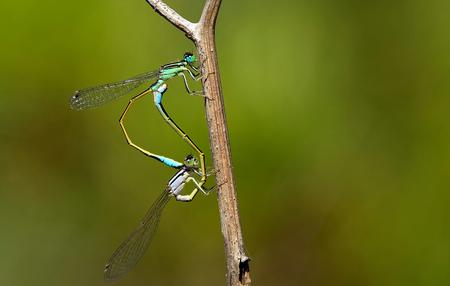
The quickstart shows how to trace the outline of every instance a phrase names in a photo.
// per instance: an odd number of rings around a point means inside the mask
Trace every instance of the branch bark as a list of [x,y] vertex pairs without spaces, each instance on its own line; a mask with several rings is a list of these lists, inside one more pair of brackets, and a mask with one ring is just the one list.
[[224,240],[227,270],[227,285],[234,286],[251,285],[249,265],[249,259],[245,253],[240,223],[235,187],[235,183],[232,170],[231,153],[222,91],[215,42],[215,25],[221,3],[221,0],[206,0],[199,22],[193,23],[185,19],[161,0],[146,0],[153,9],[180,30],[184,32],[188,38],[193,41],[198,51],[202,72],[205,77],[203,84],[203,91],[206,96],[205,103],[205,108],[210,140],[210,145],[214,167],[217,171],[216,176],[218,191],[218,201],[221,223],[221,228]]

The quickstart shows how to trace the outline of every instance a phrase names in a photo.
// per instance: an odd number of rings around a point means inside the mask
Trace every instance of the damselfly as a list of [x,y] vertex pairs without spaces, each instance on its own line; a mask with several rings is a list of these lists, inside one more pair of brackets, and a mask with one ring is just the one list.
[[205,190],[202,186],[192,175],[199,174],[198,161],[190,155],[185,158],[183,166],[180,169],[169,181],[166,187],[150,208],[138,226],[129,236],[126,240],[121,243],[106,264],[104,271],[104,276],[106,280],[115,280],[119,279],[129,272],[130,269],[135,266],[148,248],[157,229],[162,212],[172,195],[176,200],[183,201],[188,201],[192,200],[192,194],[188,195],[180,195],[186,183],[192,181],[198,189],[207,195],[210,190]]
[[171,159],[151,152],[135,144],[130,138],[124,124],[125,117],[132,104],[138,99],[151,92],[154,94],[154,102],[158,110],[167,123],[193,148],[198,155],[200,161],[201,187],[206,181],[206,175],[205,158],[204,154],[188,135],[173,121],[165,110],[162,104],[162,97],[167,88],[166,81],[176,76],[181,76],[188,94],[194,95],[203,93],[196,91],[192,91],[189,87],[186,74],[196,81],[201,79],[199,68],[193,65],[197,62],[196,56],[191,53],[185,53],[182,60],[164,65],[158,70],[138,75],[129,79],[113,83],[106,84],[76,91],[74,95],[70,99],[70,105],[72,109],[81,110],[97,107],[127,94],[143,84],[156,79],[157,80],[145,90],[131,99],[120,117],[119,122],[128,144],[146,155],[159,161],[170,167],[179,168],[184,164]]

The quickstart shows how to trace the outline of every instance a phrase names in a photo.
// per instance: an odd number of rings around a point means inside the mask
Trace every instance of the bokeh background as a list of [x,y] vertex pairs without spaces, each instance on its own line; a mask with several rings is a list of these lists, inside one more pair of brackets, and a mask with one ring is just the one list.
[[[243,230],[248,254],[252,258],[251,273],[255,285],[450,285],[450,198],[449,191],[450,149],[450,56],[450,3],[443,1],[282,1],[224,1],[217,24],[217,43]],[[117,120],[129,97],[90,111],[76,112],[68,109],[68,99],[76,89],[118,80],[154,69],[194,48],[183,35],[159,16],[143,1],[96,0],[56,1],[1,1],[0,32],[0,285],[103,285],[102,270],[107,258],[136,225],[174,172],[125,145]],[[215,194],[207,197],[199,196],[190,204],[171,202],[166,209],[157,235],[150,250],[141,262],[119,285],[225,285],[224,253]],[[190,150],[160,118],[149,97],[140,102],[127,121],[133,139],[152,150],[181,160]],[[181,80],[172,80],[165,101],[166,109],[210,156],[202,99],[185,95]],[[193,22],[199,15],[204,1],[167,1]]]

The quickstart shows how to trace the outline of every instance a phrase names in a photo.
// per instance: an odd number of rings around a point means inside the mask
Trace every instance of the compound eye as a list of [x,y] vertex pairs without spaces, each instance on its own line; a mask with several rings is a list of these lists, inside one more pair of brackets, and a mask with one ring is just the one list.
[[184,60],[190,63],[195,62],[196,58],[195,57],[192,53],[188,52],[186,54],[185,52],[183,59],[184,57]]

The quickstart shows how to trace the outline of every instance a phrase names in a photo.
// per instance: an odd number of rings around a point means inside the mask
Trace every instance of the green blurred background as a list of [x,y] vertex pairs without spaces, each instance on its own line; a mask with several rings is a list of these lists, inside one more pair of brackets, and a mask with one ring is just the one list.
[[[449,225],[450,113],[449,3],[444,1],[266,1],[224,1],[217,25],[217,46],[230,135],[243,231],[255,285],[450,285]],[[75,112],[68,109],[68,98],[76,89],[118,80],[153,69],[178,58],[193,46],[183,35],[159,16],[143,1],[96,0],[88,1],[1,1],[0,93],[0,285],[103,285],[102,270],[106,259],[135,226],[174,172],[145,157],[126,145],[117,122],[128,97],[92,111]],[[169,203],[156,238],[144,259],[119,285],[225,285],[224,254],[216,198],[200,196],[191,204]],[[190,150],[160,118],[149,97],[139,103],[127,122],[134,140],[156,151],[180,160]],[[173,80],[164,104],[175,119],[210,156],[202,99],[185,95],[181,81]],[[198,17],[204,1],[173,1],[167,1],[193,22]]]

